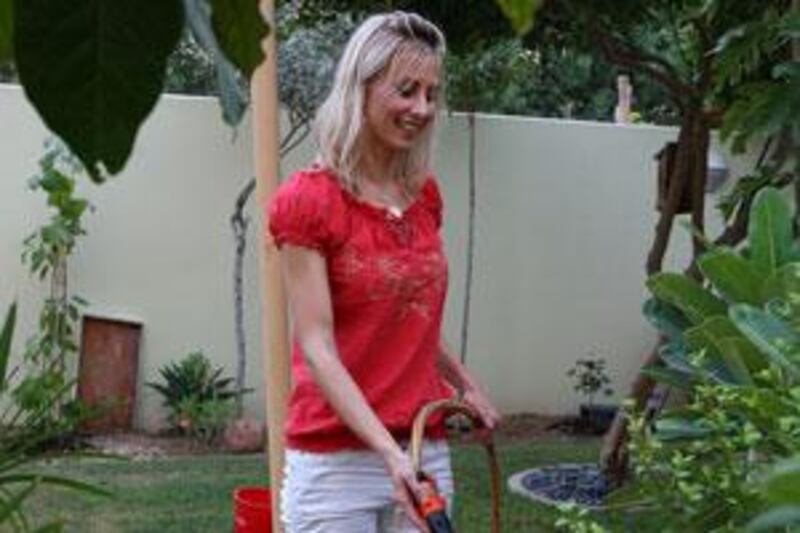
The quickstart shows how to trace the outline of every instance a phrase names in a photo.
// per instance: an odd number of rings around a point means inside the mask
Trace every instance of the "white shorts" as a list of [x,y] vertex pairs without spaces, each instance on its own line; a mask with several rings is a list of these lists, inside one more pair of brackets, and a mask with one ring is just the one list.
[[[316,453],[287,449],[283,486],[281,496],[281,517],[287,533],[393,533],[418,532],[416,528],[393,498],[393,487],[383,462],[375,452],[367,450]],[[422,453],[422,469],[436,480],[440,492],[447,499],[449,508],[453,495],[453,481],[448,444],[445,440],[424,442]]]

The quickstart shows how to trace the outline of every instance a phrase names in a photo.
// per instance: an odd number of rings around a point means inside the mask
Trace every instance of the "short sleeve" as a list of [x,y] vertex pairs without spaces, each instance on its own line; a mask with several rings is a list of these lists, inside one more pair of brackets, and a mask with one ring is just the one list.
[[329,178],[319,173],[302,171],[293,175],[281,185],[267,207],[268,211],[269,231],[278,247],[289,244],[315,249],[324,253],[329,249],[334,239],[337,213],[335,191]]
[[423,185],[422,191],[421,191],[423,203],[435,222],[436,228],[440,228],[443,220],[443,202],[437,182],[433,177],[428,177]]

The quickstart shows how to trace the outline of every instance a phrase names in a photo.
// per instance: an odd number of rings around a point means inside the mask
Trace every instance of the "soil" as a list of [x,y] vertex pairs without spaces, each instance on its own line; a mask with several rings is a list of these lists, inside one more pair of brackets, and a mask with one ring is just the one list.
[[[130,457],[134,459],[143,460],[169,456],[194,455],[217,453],[228,453],[221,444],[207,444],[188,437],[163,434],[150,434],[131,432],[123,432],[110,434],[86,436],[83,441],[86,446],[99,452]],[[553,439],[576,436],[571,418],[548,416],[531,413],[523,413],[506,416],[494,436],[496,442],[503,443],[539,439]],[[462,432],[456,423],[450,423],[450,438],[460,442],[470,442],[474,437],[472,432],[465,428]]]

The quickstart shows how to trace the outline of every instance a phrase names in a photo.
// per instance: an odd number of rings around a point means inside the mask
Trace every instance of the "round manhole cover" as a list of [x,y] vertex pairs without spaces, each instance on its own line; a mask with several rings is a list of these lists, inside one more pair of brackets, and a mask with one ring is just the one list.
[[573,502],[592,509],[600,509],[604,507],[606,496],[609,492],[610,488],[606,478],[596,465],[590,464],[559,464],[526,470],[515,474],[510,477],[508,483],[511,491],[549,505],[557,505],[562,503]]

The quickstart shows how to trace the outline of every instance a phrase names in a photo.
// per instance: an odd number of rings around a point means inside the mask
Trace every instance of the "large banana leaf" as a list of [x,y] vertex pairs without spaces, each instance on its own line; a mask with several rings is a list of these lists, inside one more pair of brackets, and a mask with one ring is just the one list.
[[697,371],[696,367],[692,365],[688,358],[689,351],[688,346],[682,343],[666,343],[659,348],[659,358],[671,369],[680,372],[686,375],[696,375]]
[[668,366],[656,365],[644,366],[640,371],[641,374],[646,376],[657,382],[666,384],[681,390],[690,390],[694,385],[694,375]]
[[684,331],[692,326],[692,324],[681,311],[674,306],[656,298],[649,298],[643,306],[643,312],[646,318],[650,323],[654,327],[671,342],[683,342],[683,335]]
[[754,264],[761,270],[764,275],[771,275],[792,258],[793,244],[792,217],[790,206],[779,190],[768,186],[757,193],[751,209],[748,230],[748,239],[751,256]]
[[747,259],[730,250],[721,249],[706,253],[698,261],[698,266],[717,291],[731,303],[744,303],[759,306],[764,303],[762,292],[763,278],[757,266]]
[[704,350],[708,358],[708,370],[722,381],[740,384],[752,384],[753,380],[752,375],[766,366],[767,360],[760,352],[758,348],[743,335],[729,318],[724,316],[716,316],[707,320],[702,324],[688,330],[685,334],[685,338],[691,350],[696,351]]
[[727,311],[727,306],[725,302],[715,296],[688,277],[677,273],[663,272],[650,277],[647,281],[647,285],[654,296],[678,308],[693,324],[698,325],[712,316],[725,315]]
[[690,439],[695,439],[705,437],[710,433],[709,429],[699,422],[682,418],[665,417],[656,421],[655,425],[657,437],[661,440],[666,441]]
[[730,318],[737,327],[746,337],[769,357],[771,361],[786,371],[795,379],[800,378],[800,335],[787,323],[769,313],[744,304],[731,307],[730,312]]
[[[763,289],[763,295],[766,302],[778,301],[788,306],[791,312],[796,319],[800,319],[800,263],[796,262],[792,262],[785,265],[778,270],[764,282]],[[800,324],[793,324],[794,329],[800,329]]]

